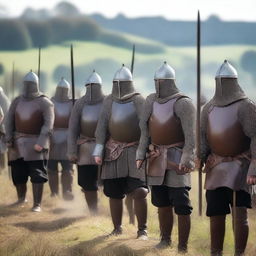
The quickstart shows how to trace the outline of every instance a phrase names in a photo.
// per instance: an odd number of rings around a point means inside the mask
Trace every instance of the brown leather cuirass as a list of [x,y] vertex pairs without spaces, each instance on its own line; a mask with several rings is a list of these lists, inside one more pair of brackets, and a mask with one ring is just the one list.
[[68,128],[69,120],[71,114],[72,108],[72,101],[60,102],[58,102],[54,101],[54,109],[55,115],[54,128]]
[[36,100],[28,101],[20,100],[17,105],[16,107],[15,114],[15,128],[16,132],[18,132],[28,134],[40,134],[40,132],[44,122],[42,110]]
[[212,108],[208,115],[207,136],[208,141],[212,152],[220,156],[235,156],[239,154],[244,152],[250,148],[250,140],[244,133],[241,125],[238,119],[238,110],[240,101],[232,104],[224,107],[216,107],[216,106]]
[[113,102],[112,105],[112,109],[111,116],[109,122],[109,132],[111,137],[115,140],[121,142],[128,143],[138,141],[140,137],[139,119],[137,115],[136,109],[134,103],[132,102],[121,104],[122,103]]
[[95,138],[95,132],[97,124],[101,110],[103,101],[99,103],[91,105],[85,105],[83,108],[81,115],[81,134],[84,136],[91,138]]
[[162,104],[155,102],[153,104],[153,108],[151,116],[149,120],[149,130],[151,138],[152,143],[158,145],[168,145],[181,142],[184,142],[184,136],[180,120],[175,116],[174,109],[174,105],[178,98],[174,98]]

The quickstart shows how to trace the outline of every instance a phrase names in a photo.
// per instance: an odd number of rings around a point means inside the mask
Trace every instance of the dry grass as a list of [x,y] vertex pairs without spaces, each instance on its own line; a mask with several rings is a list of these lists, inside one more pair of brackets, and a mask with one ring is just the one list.
[[[52,199],[49,195],[49,190],[47,185],[44,193],[43,208],[43,212],[39,214],[30,212],[32,199],[30,186],[28,195],[29,203],[23,208],[15,208],[8,206],[16,200],[16,195],[13,185],[6,175],[0,175],[0,256],[111,256],[151,256],[156,255],[163,256],[167,256],[177,255],[176,247],[177,243],[177,229],[175,224],[173,235],[173,248],[160,251],[153,248],[158,242],[159,235],[157,215],[156,209],[149,203],[149,217],[148,221],[149,229],[149,241],[139,241],[135,239],[136,235],[136,228],[128,223],[128,217],[125,215],[123,220],[124,234],[117,238],[110,238],[106,235],[112,230],[112,226],[108,209],[108,201],[101,193],[100,198],[101,212],[100,216],[90,216],[86,207],[84,199],[77,185],[75,187],[75,191],[76,199],[70,203],[64,202],[60,199]],[[197,255],[209,255],[209,232],[208,219],[205,217],[198,217],[196,200],[197,196],[195,176],[194,179],[195,187],[191,192],[192,201],[195,209],[192,218],[192,228],[188,256]],[[255,255],[256,247],[255,239],[256,233],[255,212],[250,210],[250,221],[251,229],[247,251],[246,255],[250,256]],[[233,237],[229,217],[228,219],[225,246],[225,255],[232,255],[233,249]]]

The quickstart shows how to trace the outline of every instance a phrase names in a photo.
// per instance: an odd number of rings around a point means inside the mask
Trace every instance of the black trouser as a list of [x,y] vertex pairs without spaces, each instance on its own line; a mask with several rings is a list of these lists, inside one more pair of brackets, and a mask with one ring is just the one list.
[[9,163],[11,167],[12,178],[14,185],[27,183],[29,176],[32,183],[44,183],[48,181],[48,179],[46,167],[46,161],[44,160],[29,161],[25,161],[23,160],[25,159],[21,158],[16,160]]
[[108,197],[116,199],[123,199],[125,196],[126,195],[134,191],[134,190],[138,188],[143,187],[147,188],[147,187],[144,182],[139,179],[130,177],[124,177],[126,178],[121,178],[107,179],[103,180],[104,190],[104,194]]
[[174,207],[174,210],[176,214],[181,215],[189,215],[191,214],[193,209],[189,198],[189,189],[191,188],[183,187],[176,188],[174,187],[169,187],[164,185],[161,185],[157,186],[152,186],[151,197],[152,204],[157,207],[167,207],[171,206]]
[[96,165],[79,165],[77,166],[78,174],[78,185],[82,187],[84,191],[97,191],[98,189],[98,166]]
[[[206,192],[207,208],[206,214],[208,217],[215,216],[225,215],[230,213],[230,207],[233,207],[233,190],[227,187],[220,187],[214,190],[207,190]],[[236,191],[236,207],[242,207],[251,208],[251,198],[250,194],[242,190],[238,191]]]

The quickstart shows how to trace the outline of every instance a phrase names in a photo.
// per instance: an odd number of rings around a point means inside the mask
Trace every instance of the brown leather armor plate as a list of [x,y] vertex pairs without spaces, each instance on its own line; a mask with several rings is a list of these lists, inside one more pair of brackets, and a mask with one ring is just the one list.
[[238,119],[238,110],[240,102],[237,102],[230,105],[223,107],[213,107],[209,113],[208,117],[207,134],[207,138],[212,152],[220,156],[235,156],[239,154],[244,152],[250,148],[250,140],[244,133],[241,125]]
[[109,122],[109,128],[110,136],[116,141],[127,143],[138,141],[140,137],[139,119],[137,115],[136,109],[134,103],[132,102],[121,104],[122,103],[113,102],[112,105],[112,109],[111,116]]
[[19,101],[16,107],[15,114],[15,128],[16,132],[18,132],[28,134],[40,134],[41,129],[43,125],[44,121],[42,110],[37,102],[36,98],[35,100],[28,101],[22,100]]
[[184,140],[184,136],[180,120],[175,116],[174,109],[174,105],[178,98],[174,98],[162,104],[155,102],[153,104],[153,108],[151,116],[149,120],[149,130],[151,138],[152,143],[158,145],[168,145],[176,143],[183,142]]
[[72,109],[72,101],[61,102],[53,101],[54,103],[54,109],[55,115],[54,128],[68,128],[69,120]]
[[83,108],[81,115],[81,134],[84,136],[91,138],[95,138],[95,132],[97,124],[101,110],[103,101],[99,103],[91,105],[85,105]]

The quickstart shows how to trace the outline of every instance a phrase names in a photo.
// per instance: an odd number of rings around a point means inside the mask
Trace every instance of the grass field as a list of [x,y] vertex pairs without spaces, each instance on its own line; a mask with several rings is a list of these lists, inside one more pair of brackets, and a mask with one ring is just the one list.
[[[45,187],[43,202],[43,212],[38,214],[30,212],[32,201],[30,184],[29,183],[28,196],[29,202],[25,208],[13,208],[9,205],[16,200],[16,194],[13,186],[6,173],[0,176],[0,255],[3,256],[112,256],[151,256],[156,255],[163,256],[167,256],[177,255],[177,228],[175,223],[173,235],[173,247],[160,251],[153,247],[158,243],[159,235],[158,222],[156,209],[151,204],[149,195],[149,214],[148,221],[149,241],[138,241],[135,239],[136,235],[136,228],[132,225],[128,224],[128,219],[126,213],[123,220],[124,234],[119,237],[107,238],[106,235],[112,230],[112,226],[109,214],[108,201],[100,191],[100,216],[90,216],[86,207],[83,196],[77,184],[74,187],[76,197],[73,202],[64,202],[60,198],[54,199],[50,198],[50,193],[47,183]],[[192,227],[190,239],[188,256],[192,256],[209,255],[209,229],[208,220],[206,216],[200,217],[197,216],[197,191],[196,172],[193,175],[193,188],[191,192],[191,196],[194,209],[192,217]],[[256,246],[255,240],[256,236],[256,214],[255,210],[250,210],[250,233],[246,256],[255,256]],[[225,256],[232,255],[233,249],[233,237],[229,215],[227,225],[224,254]]]
[[[136,53],[134,76],[136,87],[145,97],[148,94],[154,89],[153,76],[156,69],[166,59],[176,70],[177,83],[182,90],[194,98],[196,85],[196,47],[173,47],[161,45],[164,49],[164,53],[158,54],[148,54]],[[83,83],[94,68],[99,71],[103,79],[105,93],[109,93],[111,89],[112,78],[116,70],[124,63],[129,67],[131,60],[131,50],[103,44],[98,42],[72,42],[74,45],[74,57],[75,69],[80,67],[79,71],[76,75],[76,81],[80,81],[75,85],[83,89]],[[256,50],[256,46],[238,45],[228,45],[226,46],[216,46],[202,47],[202,82],[203,92],[208,98],[212,96],[214,85],[214,77],[216,71],[225,58],[230,60],[238,70],[240,82],[245,90],[252,98],[256,98],[254,82],[250,74],[243,70],[240,64],[240,60],[243,53],[249,50]],[[0,52],[0,62],[3,63],[6,76],[0,76],[0,84],[7,84],[9,87],[11,83],[11,76],[12,62],[15,61],[15,67],[22,75],[31,69],[37,71],[38,49],[32,49],[24,51],[12,51]],[[51,95],[56,84],[53,79],[53,74],[56,67],[60,65],[69,66],[70,62],[69,55],[69,46],[71,42],[67,42],[61,45],[52,46],[42,49],[42,53],[41,70],[46,73],[48,93]],[[159,43],[149,40],[133,36],[127,35],[131,42],[140,42],[159,45]],[[61,75],[69,79],[70,77],[70,72]]]

